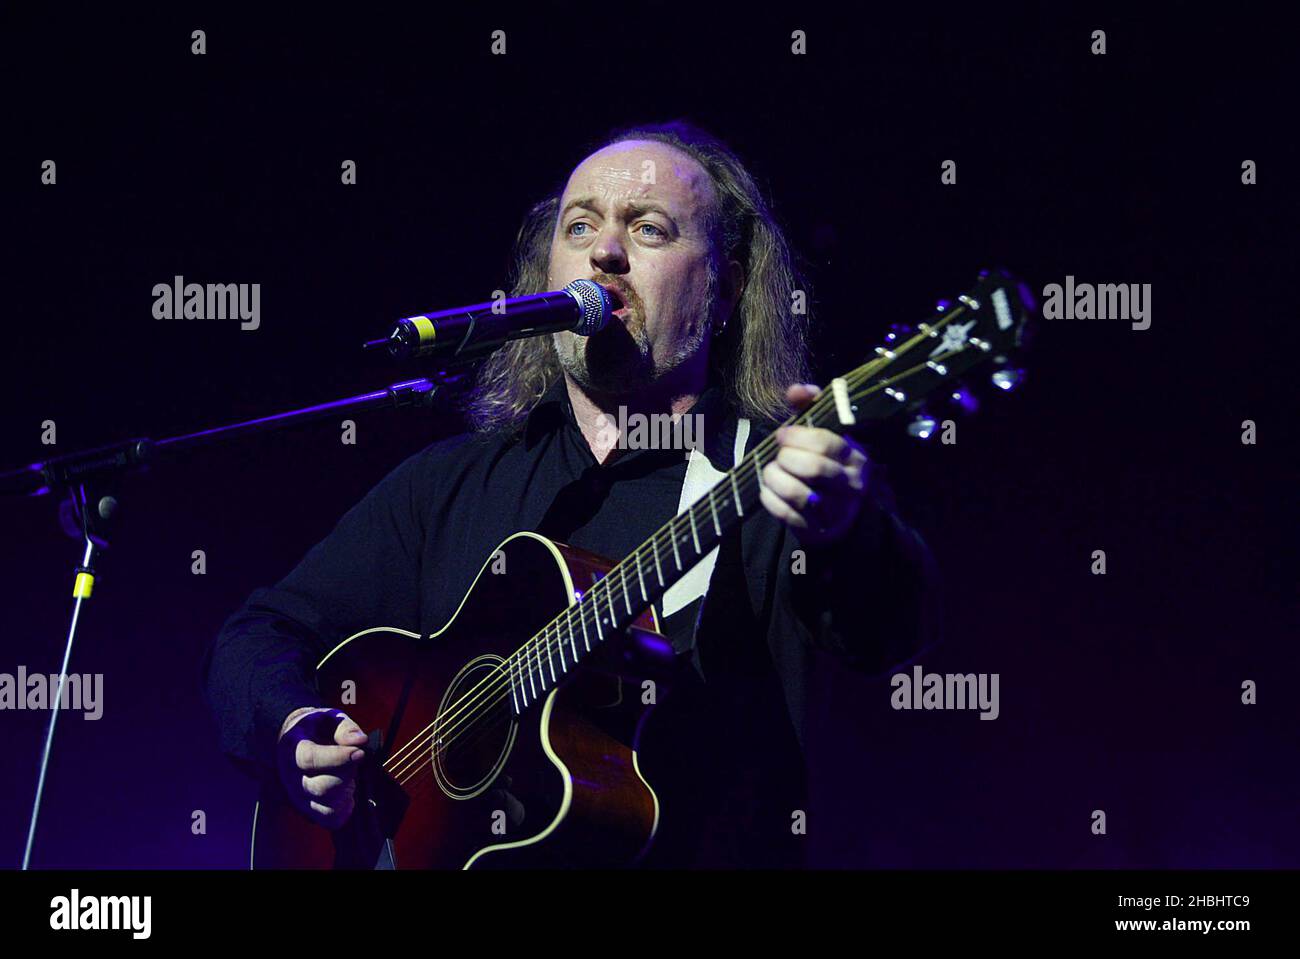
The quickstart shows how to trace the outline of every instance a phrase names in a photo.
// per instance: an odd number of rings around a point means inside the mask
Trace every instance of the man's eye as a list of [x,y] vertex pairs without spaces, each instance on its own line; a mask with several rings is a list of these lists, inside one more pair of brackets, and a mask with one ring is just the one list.
[[657,232],[653,234],[642,234],[657,238],[667,236],[666,231],[651,223],[641,223],[636,229],[643,230],[647,228]]
[[589,225],[584,222],[579,221],[569,225],[567,229],[570,236],[576,236],[581,234],[575,234],[574,230],[579,227],[585,227]]

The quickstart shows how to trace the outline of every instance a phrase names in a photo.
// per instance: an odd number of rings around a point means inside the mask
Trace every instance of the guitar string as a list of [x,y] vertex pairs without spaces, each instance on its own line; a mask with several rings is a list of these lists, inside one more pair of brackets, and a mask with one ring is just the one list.
[[[438,718],[407,745],[415,745],[415,750],[404,750],[405,756],[397,761],[399,768],[392,770],[395,777],[402,786],[412,786],[435,768],[426,744],[430,739],[437,738],[433,752],[439,756],[446,757],[480,741],[488,730],[477,736],[474,731],[486,728],[495,728],[499,723],[501,717],[513,717],[514,711],[507,705],[512,695],[509,691],[503,691],[503,686],[517,681],[508,671],[496,666],[486,681],[481,681],[479,685],[491,679],[500,680],[483,691],[476,686],[473,705],[479,706],[472,713],[463,717],[456,715],[458,721],[443,729],[436,730],[432,736],[426,734],[440,725]],[[541,631],[540,637],[546,637],[546,658],[553,672],[553,659],[555,648],[562,650],[566,639],[558,630],[553,638],[549,635],[551,625],[555,625],[563,619],[563,614]],[[592,604],[597,612],[605,596],[592,598]],[[756,481],[747,478],[742,487],[746,494]],[[542,660],[539,652],[536,668],[530,663],[528,668],[542,672]],[[611,570],[600,582],[609,584],[613,579],[615,570]],[[809,422],[813,421],[811,408],[803,413]],[[665,527],[675,524],[680,516],[672,519]],[[628,586],[626,577],[622,577],[624,591]],[[485,714],[495,721],[487,722],[482,719]],[[655,542],[659,536],[657,532],[648,542]],[[458,708],[470,693],[455,704]],[[756,455],[760,449],[757,445],[752,453]],[[683,564],[687,570],[692,564],[688,562]],[[721,487],[727,481],[723,480],[716,486]],[[639,609],[642,602],[638,600],[635,606]],[[490,698],[494,692],[500,692],[498,696]],[[594,587],[586,595],[591,597]],[[585,611],[580,611],[579,615],[585,617]],[[566,612],[572,611],[573,607],[567,607]],[[452,709],[445,715],[453,715]],[[463,713],[464,709],[460,708],[457,713]],[[608,629],[614,630],[612,622]],[[447,719],[440,718],[445,725]],[[507,677],[504,681],[500,681],[503,676]],[[552,638],[558,645],[551,643]],[[829,412],[829,407],[822,411]],[[607,587],[607,592],[613,587]]]
[[[557,649],[562,653],[566,640],[560,629],[566,616],[575,610],[572,606],[567,608],[518,652],[524,653],[524,665],[517,669],[496,667],[473,689],[463,695],[446,713],[438,717],[384,764],[399,777],[410,771],[410,762],[421,764],[427,758],[425,744],[431,730],[443,726],[437,732],[435,750],[444,753],[461,736],[460,730],[465,724],[474,722],[481,709],[462,718],[465,709],[476,706],[494,693],[516,684],[526,692],[528,688],[522,680],[525,670],[539,674],[545,687],[545,670],[548,666],[554,673],[554,656]],[[577,613],[581,626],[595,623],[587,619],[585,605],[589,597],[595,617],[603,615],[599,611],[600,603],[612,600],[612,586],[608,585],[597,595],[597,585],[587,591]],[[678,521],[686,517],[684,513],[673,518],[623,562],[629,564],[652,543],[657,546],[661,533],[671,528],[673,536],[684,537],[684,528],[678,528]],[[775,441],[769,436],[755,448],[738,469],[748,466],[752,456],[755,466],[763,454],[771,451]],[[747,494],[757,481],[748,477],[753,469],[745,468],[745,477],[741,482],[741,488]],[[812,420],[810,409],[787,421],[786,425],[798,419]],[[615,580],[615,566],[599,583],[610,584]],[[495,699],[488,700],[488,707],[513,695],[507,691]],[[625,569],[618,575],[626,595],[628,584]],[[825,396],[832,400],[821,412],[828,412],[833,406],[833,398],[828,391]],[[570,623],[570,646],[577,640]],[[683,572],[694,564],[684,563],[679,571]],[[484,683],[498,681],[483,690]],[[542,657],[543,648],[546,655],[545,666]],[[721,487],[727,480],[722,480],[716,486]],[[562,658],[562,670],[567,671]],[[551,635],[552,626],[557,630]],[[615,629],[611,622],[609,629]]]
[[[508,698],[504,694],[489,702],[487,708],[480,707],[475,714],[457,723],[455,727],[462,727],[469,723],[473,723],[469,732],[450,726],[442,736],[435,750],[436,754],[446,756],[476,743],[487,733],[486,725],[480,717],[493,707],[504,706]],[[416,760],[417,772],[431,770],[432,763],[420,762],[428,756],[425,747],[426,737],[421,734],[414,742],[420,747],[416,753],[395,757],[398,764],[397,775],[402,777],[411,771],[411,764],[402,760]],[[494,728],[503,718],[514,715],[510,709],[497,709],[495,713],[496,720],[489,725]],[[556,636],[556,642],[564,643],[564,636]],[[504,674],[498,669],[494,671],[498,678]],[[414,776],[403,780],[403,784],[410,783]],[[475,729],[484,731],[480,734],[473,733]],[[488,689],[488,696],[494,690]],[[483,698],[481,693],[476,699]],[[501,683],[495,688],[500,689]]]
[[[453,707],[433,721],[384,763],[400,777],[409,771],[408,760],[422,761],[426,755],[424,744],[428,733],[441,724],[443,728],[433,752],[445,754],[448,748],[463,735],[460,730],[468,723],[473,723],[484,710],[480,709],[462,718],[462,714],[504,686],[513,687],[517,677],[521,691],[526,690],[522,681],[526,668],[530,681],[535,668],[545,690],[545,673],[541,652],[546,652],[546,666],[554,673],[554,652],[559,650],[562,670],[567,672],[563,647],[566,640],[561,629],[568,621],[570,646],[576,647],[576,639],[572,631],[574,608],[569,606],[510,658],[515,659],[523,652],[523,663],[516,671],[508,659],[506,669],[496,668],[474,688],[463,694]],[[658,552],[658,540],[661,533],[667,532],[681,541],[685,540],[685,530],[677,528],[683,517],[690,521],[686,512],[674,517],[628,557],[617,565],[584,596],[584,600],[596,592],[601,582],[607,584],[603,594],[592,598],[593,616],[599,621],[598,603],[604,598],[612,603],[613,588],[609,585],[617,573],[625,596],[625,606],[630,592],[629,575],[632,561],[640,562],[642,552],[647,549]],[[891,353],[865,364],[844,377],[847,384],[855,388],[886,365],[891,364],[919,343],[932,338],[938,330],[965,312],[964,306],[954,309],[939,321],[930,325]],[[747,494],[756,483],[761,486],[761,480],[748,475],[759,468],[759,460],[776,445],[773,433],[759,444],[734,472],[744,471],[741,481]],[[824,390],[808,409],[787,419],[783,425],[817,423],[834,408],[833,392]],[[853,399],[869,396],[927,368],[932,359],[877,383]],[[724,479],[707,492],[713,510],[717,512],[717,503],[712,501],[715,493],[727,483]],[[577,613],[579,624],[587,624],[585,602],[579,601]],[[964,345],[939,357],[939,363],[968,348]],[[505,698],[500,696],[488,702],[489,707]],[[645,613],[638,600],[639,615]],[[483,689],[484,684],[492,683],[496,679],[495,684]],[[551,636],[551,627],[555,627],[555,636]]]
[[[474,689],[462,696],[452,709],[442,716],[438,717],[394,755],[386,764],[393,763],[399,777],[409,771],[407,760],[414,759],[417,763],[425,758],[424,742],[428,737],[426,733],[438,726],[440,721],[445,727],[435,747],[435,754],[444,753],[462,735],[459,730],[467,723],[475,722],[478,713],[472,713],[463,719],[458,715],[504,686],[513,687],[515,677],[510,669],[504,671],[498,667]],[[530,683],[533,669],[532,652],[537,651],[537,671],[540,676],[545,690],[545,670],[541,668],[542,663],[541,650],[544,646],[546,653],[546,663],[554,675],[554,652],[558,649],[561,656],[561,669],[567,672],[563,650],[565,638],[560,629],[561,621],[572,618],[573,607],[569,607],[519,652],[524,652],[526,664],[530,674]],[[846,382],[851,380],[855,386],[874,373],[882,365],[893,362],[899,355],[911,349],[913,344],[932,337],[930,330],[938,330],[943,324],[956,318],[963,310],[956,309],[941,321],[933,325],[927,330],[920,333],[910,342],[890,356],[886,356],[863,366],[845,378]],[[825,391],[806,411],[787,420],[785,425],[799,421],[814,422],[820,419],[821,415],[829,412],[833,395]],[[626,597],[629,587],[628,579],[630,560],[639,557],[640,552],[648,546],[652,546],[657,549],[658,531],[649,541],[632,554],[627,560],[615,567],[601,582],[610,583],[614,578],[613,573],[617,570]],[[922,363],[908,370],[903,371],[875,385],[861,395],[867,396],[893,384],[926,368],[928,364]],[[753,450],[753,455],[755,468],[761,452],[769,452],[774,439],[770,437]],[[685,533],[676,529],[678,521],[687,514],[681,514],[664,525],[685,540]],[[750,471],[746,469],[743,481],[747,492],[758,479],[751,480],[748,475]],[[965,351],[966,346],[941,355],[939,361],[946,360],[957,353]],[[581,623],[586,624],[586,608],[580,608],[578,614]],[[486,690],[480,689],[485,683],[491,682],[495,678],[499,680],[494,686],[489,686]],[[575,639],[570,621],[570,646],[575,645]],[[594,597],[592,606],[598,606],[600,599],[613,597]],[[722,481],[706,495],[712,496],[714,491],[722,486]],[[551,626],[556,626],[556,632],[553,638],[549,635]],[[489,707],[503,698],[489,701]],[[521,690],[523,668],[519,672]],[[413,755],[407,755],[412,748],[416,749]],[[593,611],[593,615],[600,616],[599,611]],[[588,596],[595,588],[588,591]],[[700,558],[697,553],[696,562]],[[454,718],[456,722],[448,722]],[[640,608],[641,602],[636,604]]]
[[[515,716],[506,699],[502,697],[497,703],[497,708],[488,714],[488,719],[480,718],[474,722],[472,728],[458,736],[440,755],[445,759],[450,758],[469,749],[500,727],[504,722],[513,721]],[[424,784],[435,773],[435,764],[431,761],[425,761],[408,768],[406,778],[397,781],[409,790]],[[444,763],[438,763],[438,768],[443,767]],[[502,742],[507,738],[503,735]]]
[[[464,694],[453,707],[426,727],[385,762],[386,768],[395,769],[399,777],[409,771],[408,759],[419,762],[426,758],[425,740],[430,738],[427,734],[441,723],[444,727],[433,752],[444,753],[462,735],[460,730],[465,724],[474,722],[481,709],[462,718],[461,714],[504,686],[512,688],[518,675],[520,690],[526,690],[523,684],[524,669],[528,669],[530,685],[534,668],[545,686],[542,650],[546,651],[546,664],[555,674],[554,653],[560,651],[562,671],[567,672],[563,648],[565,638],[560,628],[564,620],[569,620],[571,646],[576,645],[572,627],[573,607],[568,607],[511,658],[524,654],[524,665],[517,670],[497,668],[474,688]],[[855,387],[922,341],[933,338],[934,333],[963,313],[965,308],[960,306],[936,323],[930,325],[892,353],[865,364],[845,377],[846,382]],[[641,552],[647,548],[658,549],[658,535],[667,530],[685,542],[685,529],[677,530],[678,522],[688,515],[684,513],[673,518],[630,556],[614,568],[599,582],[610,584],[617,570],[626,597],[629,589],[630,560],[639,560]],[[816,422],[833,407],[833,393],[825,390],[808,409],[788,419],[784,425],[800,422]],[[868,396],[927,368],[932,359],[881,381],[862,393],[861,397]],[[754,465],[775,445],[774,436],[769,436],[751,452]],[[745,468],[742,482],[747,493],[759,479],[749,477],[750,470]],[[968,348],[964,345],[941,355],[936,362],[944,361]],[[598,605],[601,599],[613,600],[603,594],[592,598],[593,615],[599,619]],[[578,622],[587,624],[585,603],[579,602]],[[711,497],[724,481],[705,494]],[[480,687],[497,679],[495,686]],[[554,637],[549,634],[552,626],[556,629]],[[488,702],[489,707],[503,697]],[[596,591],[598,583],[587,595]],[[532,659],[536,651],[536,667]],[[608,586],[604,593],[613,592]]]
[[[463,730],[439,755],[445,760],[452,760],[501,728],[514,722],[516,715],[510,706],[508,696],[497,699],[492,708],[481,711],[472,725]],[[410,788],[420,785],[438,769],[446,768],[443,762],[424,761],[408,767],[403,774],[405,778],[394,777],[400,785]],[[508,727],[501,735],[502,744],[508,739],[511,731]]]

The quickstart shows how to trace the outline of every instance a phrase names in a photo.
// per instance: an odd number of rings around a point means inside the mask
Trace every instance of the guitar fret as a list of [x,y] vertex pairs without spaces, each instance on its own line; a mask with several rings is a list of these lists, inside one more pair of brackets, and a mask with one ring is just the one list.
[[[517,714],[541,697],[579,662],[584,650],[589,654],[594,648],[587,620],[588,606],[594,618],[597,643],[605,641],[605,627],[619,628],[621,614],[614,590],[621,587],[623,607],[628,617],[636,615],[629,585],[631,573],[626,559],[599,580],[567,611],[565,620],[548,625],[539,637],[509,660],[507,666],[511,700]],[[648,544],[654,561],[654,576],[660,590],[667,587],[689,567],[682,554],[682,544],[690,542],[699,558],[708,544],[702,542],[697,511],[703,516],[704,505],[697,500],[685,513],[690,532],[689,540],[680,514],[670,520],[666,527],[676,568],[672,577],[665,577],[659,539],[665,528],[658,530],[632,554],[636,572],[636,585],[643,603],[650,603],[651,593],[646,584],[646,571],[641,551]],[[725,531],[715,488],[707,491],[709,517],[714,535],[720,540]],[[744,504],[738,480],[739,468],[726,474],[736,512],[729,522],[744,516]],[[762,456],[755,451],[750,457],[760,488],[764,486],[761,471]],[[559,645],[560,669],[555,668],[553,641]],[[564,651],[566,629],[571,660]],[[581,629],[582,649],[578,645],[577,633]],[[599,593],[591,595],[592,590],[604,590],[604,599]],[[602,606],[609,610],[602,615]],[[527,670],[527,682],[522,671]]]
[[[564,653],[564,632],[567,628],[573,667],[578,665],[581,655],[573,622],[574,614],[578,617],[585,651],[590,653],[593,649],[585,611],[589,605],[594,617],[598,643],[605,641],[604,626],[619,629],[619,614],[613,592],[616,582],[622,587],[624,607],[629,618],[635,615],[628,585],[630,573],[626,559],[593,585],[566,614],[566,622],[553,624],[559,649],[561,670],[556,672],[549,625],[536,639],[537,666],[532,663],[533,647],[525,646],[507,665],[512,704],[518,714],[538,699],[568,671],[570,665]],[[650,603],[641,551],[648,544],[653,557],[655,576],[660,590],[671,585],[664,575],[658,539],[662,528],[632,554],[636,567],[637,584],[643,603]],[[685,573],[687,567],[680,547],[687,541],[685,529],[679,527],[680,514],[668,522],[667,527],[677,574]],[[705,544],[701,542],[696,512],[704,510],[703,504],[697,502],[685,512],[696,557],[702,555]],[[715,488],[706,492],[710,517],[715,535],[720,540],[724,533]],[[735,507],[735,518],[744,517],[744,504],[738,482],[739,467],[727,474]],[[764,486],[761,471],[761,454],[756,451],[750,457],[760,489]],[[600,594],[591,595],[592,590],[605,589],[608,618],[602,621]],[[541,666],[543,651],[551,673],[551,685],[546,682],[547,667]],[[527,669],[527,683],[523,678],[522,669]],[[617,569],[618,577],[610,576]]]

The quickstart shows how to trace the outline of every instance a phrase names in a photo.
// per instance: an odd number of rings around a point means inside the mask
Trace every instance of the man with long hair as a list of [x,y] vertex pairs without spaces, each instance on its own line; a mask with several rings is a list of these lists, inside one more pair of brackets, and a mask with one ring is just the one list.
[[[335,829],[351,815],[362,730],[323,706],[312,679],[314,665],[331,643],[366,626],[391,623],[426,635],[448,621],[490,550],[516,530],[531,530],[617,561],[630,553],[791,414],[814,400],[819,389],[807,383],[806,311],[793,306],[807,291],[795,270],[787,243],[751,175],[731,149],[695,126],[680,122],[621,130],[579,163],[562,186],[532,208],[518,236],[512,293],[525,296],[587,278],[607,288],[617,308],[608,328],[586,338],[570,332],[513,341],[484,362],[466,408],[475,430],[432,445],[393,470],[276,588],[257,590],[217,636],[205,664],[208,693],[228,755],[264,773],[277,769],[293,803],[314,821]],[[860,445],[829,430],[791,425],[777,430],[778,456],[761,471],[762,511],[653,605],[664,633],[690,669],[643,729],[639,768],[662,798],[662,819],[647,864],[665,866],[790,866],[802,861],[803,830],[793,827],[807,807],[803,761],[807,684],[815,647],[829,650],[856,668],[879,673],[916,652],[929,627],[931,565],[922,541],[895,517]],[[689,450],[633,441],[621,426],[638,417],[701,423]]]

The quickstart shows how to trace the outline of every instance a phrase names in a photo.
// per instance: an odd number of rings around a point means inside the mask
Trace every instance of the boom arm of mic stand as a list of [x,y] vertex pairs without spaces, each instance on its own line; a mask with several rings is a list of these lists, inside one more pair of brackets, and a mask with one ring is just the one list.
[[75,487],[86,480],[100,481],[158,461],[163,455],[183,452],[250,434],[274,431],[344,412],[360,412],[375,408],[431,407],[439,390],[459,379],[459,375],[440,375],[437,380],[425,378],[394,383],[384,389],[268,416],[156,441],[140,438],[65,455],[48,461],[0,473],[0,493],[37,496]]

